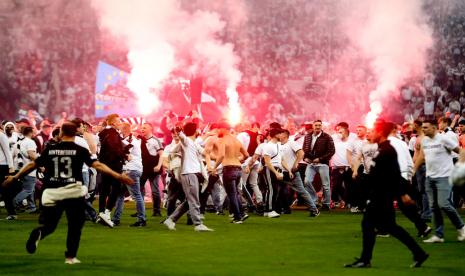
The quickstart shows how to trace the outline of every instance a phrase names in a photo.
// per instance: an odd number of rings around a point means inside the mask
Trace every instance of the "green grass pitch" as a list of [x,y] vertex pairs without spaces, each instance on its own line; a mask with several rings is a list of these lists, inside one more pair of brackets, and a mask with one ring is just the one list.
[[[37,215],[21,215],[17,221],[0,220],[0,275],[204,275],[406,275],[465,275],[465,242],[459,243],[456,239],[456,232],[446,217],[446,242],[442,244],[420,244],[431,256],[421,269],[409,269],[412,259],[409,252],[400,242],[393,238],[377,238],[371,269],[345,269],[342,264],[354,261],[352,257],[359,256],[361,249],[361,231],[360,224],[362,215],[339,211],[323,213],[318,218],[309,218],[307,212],[301,211],[275,219],[260,217],[253,215],[242,225],[230,224],[228,216],[206,215],[205,224],[216,232],[202,233],[194,232],[193,227],[185,225],[186,217],[181,218],[177,225],[177,231],[169,231],[159,222],[160,218],[149,218],[147,227],[134,229],[127,226],[135,220],[128,215],[134,212],[134,204],[129,204],[125,211],[121,225],[113,229],[89,222],[84,226],[78,257],[83,263],[71,266],[64,264],[64,256],[66,233],[66,219],[64,215],[55,233],[40,242],[37,252],[30,256],[25,250],[25,242],[30,232],[37,224]],[[398,221],[411,235],[416,235],[416,231],[411,223],[398,213]],[[6,216],[2,209],[1,217]]]

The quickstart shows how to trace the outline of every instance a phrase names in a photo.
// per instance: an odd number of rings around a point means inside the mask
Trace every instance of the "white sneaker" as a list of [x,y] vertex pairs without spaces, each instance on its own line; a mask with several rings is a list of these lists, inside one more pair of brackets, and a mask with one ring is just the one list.
[[6,207],[5,206],[5,202],[4,201],[0,201],[0,208]]
[[280,217],[280,214],[274,211],[270,212],[268,214],[269,219],[270,218],[276,218]]
[[202,224],[195,226],[194,230],[198,232],[204,232],[213,231],[215,230],[211,229],[206,226]]
[[106,209],[105,213],[101,212],[99,213],[98,217],[107,225],[111,228],[115,227],[114,226],[113,220],[112,222],[110,216],[109,211],[108,214]]
[[65,264],[77,264],[81,263],[81,261],[75,257],[73,258],[66,258],[65,260]]
[[175,222],[170,218],[167,218],[163,223],[168,229],[174,231],[176,230],[175,226]]
[[457,236],[458,241],[465,241],[465,227],[464,225],[461,229],[457,230],[458,232],[458,238]]
[[263,216],[266,217],[268,217],[269,212],[264,212]]
[[9,220],[17,220],[17,215],[9,215],[4,219]]
[[434,235],[428,239],[422,241],[425,243],[443,243],[444,241],[444,239],[439,237],[435,235]]
[[229,218],[234,218],[234,214],[229,214]]
[[360,213],[361,212],[358,207],[351,207],[350,210],[351,213]]

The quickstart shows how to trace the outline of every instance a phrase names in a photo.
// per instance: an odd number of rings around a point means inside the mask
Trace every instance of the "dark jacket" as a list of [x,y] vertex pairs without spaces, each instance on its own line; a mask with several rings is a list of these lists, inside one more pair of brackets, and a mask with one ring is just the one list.
[[369,184],[369,190],[368,199],[379,208],[388,209],[392,208],[392,203],[394,199],[397,199],[401,196],[406,193],[404,188],[402,186],[402,178],[397,158],[397,153],[388,140],[387,140],[379,144],[378,148],[378,152],[375,158],[373,159],[374,165],[370,170],[368,177]]
[[122,167],[124,163],[125,157],[122,140],[118,132],[113,128],[106,128],[98,134],[101,146],[99,156],[99,161],[105,164],[112,169],[118,172],[122,172]]
[[321,135],[317,139],[314,146],[313,150],[311,150],[311,146],[313,137],[312,138],[312,133],[307,134],[304,139],[303,149],[304,153],[304,159],[307,158],[311,160],[318,158],[320,161],[320,163],[328,165],[331,158],[335,153],[335,148],[333,140],[331,136],[325,132],[321,132]]

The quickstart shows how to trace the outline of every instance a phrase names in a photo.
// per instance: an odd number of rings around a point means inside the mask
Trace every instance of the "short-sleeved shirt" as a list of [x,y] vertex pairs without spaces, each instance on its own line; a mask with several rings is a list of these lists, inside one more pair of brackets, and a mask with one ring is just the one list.
[[375,143],[370,143],[366,140],[359,151],[359,154],[361,154],[363,158],[364,171],[365,175],[369,173],[371,168],[374,164],[373,165],[373,160],[377,153],[378,149],[378,145]]
[[[32,161],[29,157],[28,151],[29,152],[30,151],[37,152],[37,146],[35,142],[31,139],[27,137],[24,138],[24,139],[18,142],[20,155],[23,162],[23,166],[26,166],[27,164],[32,162]],[[34,170],[27,175],[35,177],[36,175],[36,170]]]
[[282,156],[280,150],[280,145],[277,143],[267,142],[263,148],[263,156],[269,156],[271,159],[271,164],[275,167],[283,168],[281,163],[282,161]]
[[45,167],[44,180],[44,184],[45,188],[54,188],[66,186],[66,185],[78,182],[82,182],[82,167],[84,163],[90,166],[97,160],[92,159],[88,150],[72,142],[61,142],[57,144],[48,146],[40,156],[35,161],[38,167]]
[[155,156],[157,155],[159,150],[163,150],[164,149],[162,144],[159,139],[152,136],[151,138],[147,139],[146,145],[149,153],[151,154],[149,155]]
[[455,141],[444,135],[436,134],[433,138],[427,137],[429,136],[424,136],[421,142],[422,148],[424,153],[426,166],[426,176],[433,178],[445,177],[449,177],[454,167],[452,153],[451,155],[452,150],[458,147],[457,141]]
[[289,139],[286,144],[281,145],[280,149],[283,159],[290,169],[292,167],[297,157],[297,152],[302,149],[302,145],[301,145],[296,141]]

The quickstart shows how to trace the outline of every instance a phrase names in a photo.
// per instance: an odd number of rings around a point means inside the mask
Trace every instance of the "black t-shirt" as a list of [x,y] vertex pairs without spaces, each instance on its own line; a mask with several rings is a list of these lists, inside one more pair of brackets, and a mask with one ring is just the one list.
[[61,142],[57,144],[48,146],[41,155],[35,161],[38,167],[45,167],[44,180],[44,184],[45,188],[53,188],[62,187],[74,183],[78,181],[82,182],[82,171],[83,163],[86,163],[90,167],[96,160],[91,159],[91,156],[88,150],[72,142]]

